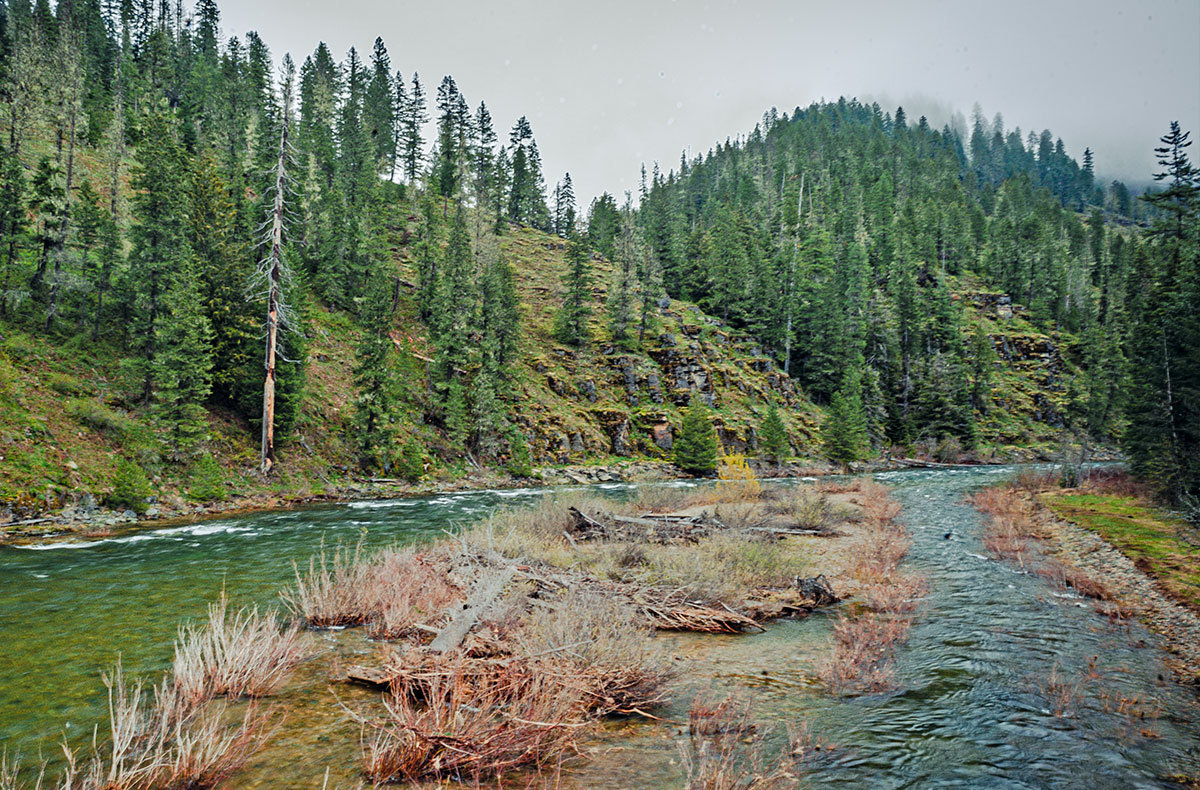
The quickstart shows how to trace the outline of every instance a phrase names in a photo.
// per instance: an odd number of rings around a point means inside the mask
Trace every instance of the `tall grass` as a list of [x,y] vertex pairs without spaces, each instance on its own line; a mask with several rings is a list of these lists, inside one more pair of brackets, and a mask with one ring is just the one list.
[[217,601],[209,605],[207,622],[181,626],[176,644],[172,675],[174,690],[189,706],[196,707],[218,696],[234,698],[263,696],[272,692],[305,656],[301,631],[296,625],[283,623],[274,611],[261,615],[256,607],[230,613],[227,597],[223,593]]
[[[770,762],[766,759],[764,742],[751,718],[751,710],[749,704],[732,695],[715,702],[697,697],[689,711],[689,740],[679,748],[686,772],[687,790],[781,790],[798,785],[794,762],[790,757],[791,749]],[[807,728],[795,731],[807,738]]]
[[406,633],[416,624],[439,617],[462,593],[448,581],[446,570],[412,549],[386,549],[368,556],[357,546],[353,551],[341,545],[331,555],[323,548],[319,554],[310,558],[307,574],[295,568],[295,586],[280,595],[291,611],[315,628],[370,624],[372,637],[391,639]]

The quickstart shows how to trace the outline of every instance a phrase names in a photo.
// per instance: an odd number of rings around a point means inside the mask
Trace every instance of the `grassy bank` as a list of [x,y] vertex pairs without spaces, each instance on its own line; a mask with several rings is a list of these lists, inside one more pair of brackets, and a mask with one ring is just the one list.
[[1114,493],[1102,486],[1092,490],[1042,493],[1039,500],[1060,518],[1094,532],[1135,562],[1137,567],[1154,579],[1170,597],[1200,613],[1200,531],[1186,522],[1171,515],[1152,503],[1146,496],[1133,493]]

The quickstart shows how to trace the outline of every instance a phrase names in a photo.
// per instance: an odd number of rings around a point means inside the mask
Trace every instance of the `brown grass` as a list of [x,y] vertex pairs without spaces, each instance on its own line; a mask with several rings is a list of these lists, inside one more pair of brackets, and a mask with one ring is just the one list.
[[447,579],[448,569],[416,550],[389,548],[365,557],[360,548],[337,547],[330,558],[324,549],[309,561],[308,573],[304,574],[296,567],[296,586],[280,595],[289,609],[315,628],[370,624],[370,635],[375,638],[393,639],[408,633],[415,624],[440,617],[450,605],[461,597],[461,591]]
[[1077,677],[1069,677],[1061,671],[1057,663],[1051,669],[1049,674],[1037,682],[1035,690],[1046,703],[1052,715],[1059,718],[1073,716],[1077,711],[1086,690],[1094,678],[1090,672]]
[[[113,671],[104,676],[109,705],[109,736],[102,747],[97,738],[90,757],[80,766],[76,754],[64,746],[67,765],[56,786],[60,790],[173,790],[177,788],[212,788],[221,785],[240,769],[274,732],[273,711],[260,711],[252,703],[231,716],[224,705],[211,704],[192,710],[173,689],[169,677],[148,693],[142,682],[126,683],[119,661]],[[45,769],[34,787],[42,788]]]
[[364,771],[374,783],[482,776],[525,766],[539,767],[570,750],[587,721],[583,719],[580,690],[562,685],[518,662],[482,675],[472,673],[461,659],[449,672],[432,676],[417,689],[401,686],[384,700],[388,715],[381,721],[365,721],[372,733],[364,739]]
[[1108,586],[1085,570],[1052,557],[1045,557],[1035,541],[1045,541],[1052,536],[1037,520],[1036,506],[1027,492],[1028,488],[1010,485],[982,489],[971,497],[972,504],[987,516],[983,542],[988,551],[998,558],[1011,562],[1044,578],[1065,589],[1072,590],[1080,595],[1102,601],[1112,601],[1116,595]]
[[912,541],[906,531],[894,521],[900,510],[899,504],[891,499],[886,488],[870,480],[861,480],[853,490],[861,507],[865,532],[855,548],[848,571],[860,583],[859,598],[866,610],[855,615],[839,617],[834,626],[834,649],[830,658],[819,667],[819,674],[830,688],[839,693],[854,691],[872,693],[889,689],[892,684],[895,647],[907,640],[913,617],[927,591],[927,583],[923,577],[900,571],[900,566],[911,547]]
[[792,748],[771,763],[766,760],[762,740],[756,733],[758,728],[752,722],[749,704],[732,695],[717,701],[697,698],[689,712],[689,742],[681,747],[681,755],[687,774],[687,790],[778,790],[797,786],[793,755],[806,755],[811,744],[806,727],[794,731]]
[[1089,574],[1084,570],[1052,558],[1044,560],[1036,570],[1036,574],[1063,588],[1071,590],[1082,596],[1101,601],[1108,601],[1113,599],[1114,595],[1110,589],[1100,581]]
[[840,617],[834,625],[835,649],[830,660],[821,666],[820,673],[827,684],[837,692],[858,691],[870,693],[887,690],[892,687],[893,667],[893,652],[896,645],[907,641],[911,623],[911,617],[893,617],[876,613],[869,613],[856,617]]
[[618,599],[583,590],[573,590],[554,601],[552,608],[537,608],[527,616],[517,637],[519,644],[518,654],[529,660],[548,658],[553,659],[547,672],[571,678],[583,688],[585,707],[598,714],[642,712],[665,702],[665,686],[676,673],[652,638],[652,631],[630,606]]
[[228,612],[228,600],[223,593],[218,601],[209,605],[207,623],[181,626],[175,649],[172,676],[174,690],[186,705],[195,708],[220,695],[234,698],[263,696],[273,692],[305,655],[299,627],[282,623],[274,612],[260,614],[256,608]]
[[766,504],[765,509],[767,513],[784,516],[788,523],[796,528],[822,531],[830,529],[839,516],[827,495],[815,489],[806,486],[785,488],[775,487],[764,489],[762,498]]

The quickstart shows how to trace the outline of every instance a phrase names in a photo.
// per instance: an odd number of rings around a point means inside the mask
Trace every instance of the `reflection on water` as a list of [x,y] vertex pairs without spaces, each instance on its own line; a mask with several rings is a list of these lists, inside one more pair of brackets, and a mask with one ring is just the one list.
[[[915,543],[909,560],[931,583],[927,603],[897,661],[898,692],[860,697],[831,697],[812,680],[828,646],[830,614],[775,624],[765,634],[727,637],[664,634],[659,637],[682,671],[662,721],[610,721],[564,769],[563,786],[578,788],[682,787],[679,748],[686,740],[687,709],[693,696],[741,687],[754,702],[759,719],[784,727],[800,722],[840,748],[808,769],[805,783],[814,787],[1164,787],[1167,774],[1200,772],[1200,730],[1195,695],[1168,682],[1151,637],[1139,626],[1113,627],[1076,599],[1056,593],[1041,580],[987,559],[979,538],[980,519],[961,499],[966,491],[1012,472],[1011,468],[906,471],[876,475],[894,488]],[[324,543],[364,539],[368,545],[429,539],[494,507],[541,495],[538,490],[480,492],[241,517],[93,540],[0,550],[0,740],[11,751],[51,753],[62,732],[81,743],[104,712],[99,673],[121,652],[130,671],[147,673],[165,668],[179,619],[198,616],[224,586],[235,602],[270,602],[291,577],[293,560],[303,561]],[[239,787],[319,787],[326,767],[331,767],[329,786],[355,786],[358,728],[344,718],[333,695],[351,707],[371,707],[371,694],[321,683],[333,650],[356,662],[379,647],[349,631],[335,639],[319,633],[310,637],[327,652],[300,670],[288,693],[289,720],[279,742],[260,757]],[[1067,717],[1054,716],[1040,692],[1051,669],[1082,686],[1081,698]],[[619,497],[628,487],[611,485],[608,492]]]

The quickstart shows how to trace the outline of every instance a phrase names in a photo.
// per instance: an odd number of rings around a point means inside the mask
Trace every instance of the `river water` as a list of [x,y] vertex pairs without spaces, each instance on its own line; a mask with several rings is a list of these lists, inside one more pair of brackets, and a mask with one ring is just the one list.
[[[816,666],[828,651],[833,612],[775,624],[764,634],[730,637],[663,635],[663,645],[682,672],[662,722],[611,722],[589,746],[590,759],[570,761],[562,779],[566,787],[647,788],[682,786],[681,748],[689,703],[695,694],[742,688],[758,719],[778,731],[800,724],[837,747],[804,769],[807,787],[1168,788],[1171,774],[1200,774],[1200,710],[1195,692],[1173,685],[1154,637],[1138,625],[1112,625],[1085,603],[983,555],[980,517],[962,498],[971,490],[1013,473],[1012,467],[913,471],[876,474],[904,506],[900,517],[915,539],[906,566],[929,579],[929,597],[896,664],[897,691],[877,695],[832,697],[815,682]],[[303,562],[323,544],[363,542],[368,546],[430,539],[500,505],[535,500],[543,489],[477,492],[238,517],[90,540],[0,548],[0,744],[10,752],[52,754],[62,736],[81,744],[103,716],[105,696],[99,676],[121,654],[127,671],[147,676],[166,667],[179,621],[203,614],[206,603],[225,590],[234,602],[271,604],[292,577],[292,560]],[[346,726],[318,725],[302,712],[308,730],[328,730],[294,738],[299,754],[281,755],[276,748],[254,766],[243,784],[255,787],[318,787],[329,761],[342,787],[354,786],[357,737],[344,738]],[[1051,674],[1078,689],[1065,715],[1058,715],[1044,692]],[[629,488],[615,484],[602,490],[619,497]]]

